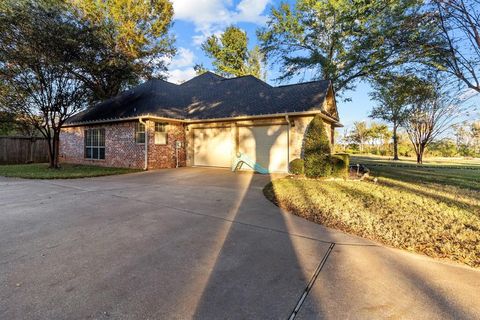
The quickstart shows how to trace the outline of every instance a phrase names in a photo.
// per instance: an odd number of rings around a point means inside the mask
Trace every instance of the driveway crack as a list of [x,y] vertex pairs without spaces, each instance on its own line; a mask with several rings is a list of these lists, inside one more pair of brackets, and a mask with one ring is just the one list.
[[335,245],[335,243],[331,243],[325,254],[316,269],[314,273],[302,294],[299,299],[295,307],[290,315],[288,319],[290,320],[294,320],[298,314],[302,306],[313,286],[327,260]]

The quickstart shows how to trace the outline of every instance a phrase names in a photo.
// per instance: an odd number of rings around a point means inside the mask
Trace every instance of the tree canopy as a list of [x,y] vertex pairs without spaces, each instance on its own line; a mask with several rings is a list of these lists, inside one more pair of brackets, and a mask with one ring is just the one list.
[[277,8],[272,9],[267,26],[258,32],[262,49],[271,62],[280,64],[281,75],[278,80],[286,80],[296,75],[310,75],[314,79],[328,79],[333,81],[336,92],[353,89],[357,80],[368,78],[388,68],[392,68],[407,62],[415,61],[417,52],[427,53],[423,48],[429,45],[433,46],[437,39],[433,37],[431,29],[437,27],[429,22],[431,18],[423,12],[423,1],[417,0],[365,1],[357,0],[298,0],[294,6],[284,2]]
[[214,70],[223,76],[230,77],[252,75],[261,79],[265,79],[264,57],[259,48],[255,46],[252,50],[248,50],[248,40],[246,32],[234,26],[229,26],[220,36],[214,35],[210,36],[202,45],[202,49],[209,58],[213,59]]

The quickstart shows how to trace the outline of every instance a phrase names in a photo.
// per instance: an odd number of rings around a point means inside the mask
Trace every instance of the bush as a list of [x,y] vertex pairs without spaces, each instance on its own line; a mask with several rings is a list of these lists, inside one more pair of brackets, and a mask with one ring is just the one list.
[[338,177],[347,178],[349,174],[349,166],[350,162],[349,155],[345,153],[340,153],[336,154],[331,157],[332,165],[332,175]]
[[297,159],[299,158],[292,160],[289,165],[290,174],[291,173],[296,175],[300,175],[304,174],[304,160],[302,159]]
[[320,116],[318,114],[311,122],[305,135],[304,149],[305,171],[306,176],[310,178],[315,178],[329,176],[332,170],[331,166],[330,155],[331,151],[329,138],[326,131],[324,123]]
[[309,178],[329,177],[332,173],[332,163],[330,155],[324,155],[314,154],[305,158],[305,175]]

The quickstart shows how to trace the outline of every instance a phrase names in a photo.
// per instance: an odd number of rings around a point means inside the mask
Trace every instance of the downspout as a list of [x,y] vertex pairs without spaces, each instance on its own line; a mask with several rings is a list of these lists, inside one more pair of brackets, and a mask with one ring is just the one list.
[[144,125],[145,129],[145,144],[144,142],[145,148],[145,152],[144,169],[145,171],[148,170],[148,136],[147,123],[140,118],[139,117],[139,122]]
[[285,119],[288,124],[287,139],[288,142],[287,147],[287,164],[288,172],[290,169],[290,149],[290,133],[291,123],[288,114],[285,114]]

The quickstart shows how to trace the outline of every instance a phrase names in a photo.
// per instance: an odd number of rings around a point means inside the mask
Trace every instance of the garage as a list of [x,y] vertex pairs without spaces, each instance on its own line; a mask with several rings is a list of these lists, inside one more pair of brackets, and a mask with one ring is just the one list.
[[270,172],[288,172],[288,160],[289,148],[288,125],[267,125],[265,126],[251,126],[239,127],[239,151],[249,156],[254,161],[258,163]]
[[197,128],[193,129],[193,133],[194,157],[193,161],[194,165],[199,166],[231,167],[234,142],[230,127],[219,127],[215,128]]

